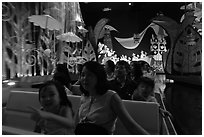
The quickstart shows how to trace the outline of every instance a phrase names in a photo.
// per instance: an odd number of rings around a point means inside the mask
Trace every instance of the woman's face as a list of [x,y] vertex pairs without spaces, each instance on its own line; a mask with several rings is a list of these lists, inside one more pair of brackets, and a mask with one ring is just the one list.
[[124,65],[119,65],[117,64],[115,68],[115,71],[114,72],[116,77],[118,78],[122,78],[126,76],[127,75],[127,71]]
[[41,90],[40,97],[40,102],[44,109],[48,111],[52,111],[53,110],[60,105],[60,99],[58,91],[57,93],[57,89],[54,85],[50,85],[46,87],[45,87]]
[[95,74],[87,69],[86,67],[87,66],[83,67],[81,75],[81,79],[79,80],[81,80],[81,84],[84,89],[90,92],[91,91],[95,90],[95,87],[97,83],[97,78]]
[[104,68],[106,72],[110,71],[108,64],[109,63],[105,63]]

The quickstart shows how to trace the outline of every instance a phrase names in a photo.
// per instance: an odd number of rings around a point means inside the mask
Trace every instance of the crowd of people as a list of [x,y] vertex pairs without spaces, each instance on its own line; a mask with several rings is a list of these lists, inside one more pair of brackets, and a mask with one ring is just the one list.
[[[154,95],[154,80],[146,75],[152,69],[146,61],[132,61],[130,64],[123,60],[117,62],[116,65],[113,61],[109,60],[103,65],[95,61],[89,61],[80,66],[79,77],[78,81],[73,84],[70,77],[67,67],[60,64],[58,64],[52,80],[45,83],[39,90],[39,101],[42,107],[41,109],[31,108],[33,112],[31,119],[36,121],[36,125],[35,132],[46,134],[58,134],[95,135],[109,135],[114,134],[115,126],[117,119],[119,118],[130,134],[150,134],[142,127],[130,116],[123,103],[122,100],[130,100],[143,101],[156,102]],[[71,102],[67,99],[67,94],[79,95],[81,98],[80,106],[76,114],[73,113]]]

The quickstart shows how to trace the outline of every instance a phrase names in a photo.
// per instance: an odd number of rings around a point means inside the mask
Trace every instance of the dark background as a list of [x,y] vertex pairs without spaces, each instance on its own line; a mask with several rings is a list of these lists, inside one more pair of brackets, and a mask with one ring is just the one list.
[[[116,54],[120,56],[120,55],[125,54],[132,57],[132,53],[134,53],[138,54],[142,50],[149,52],[150,43],[150,39],[153,32],[154,33],[152,29],[148,29],[140,45],[136,49],[130,50],[123,48],[114,38],[114,37],[123,38],[128,38],[132,37],[134,33],[140,33],[151,23],[151,19],[157,16],[158,13],[163,13],[164,15],[173,19],[179,23],[181,18],[185,11],[184,10],[180,10],[180,7],[188,3],[183,2],[131,2],[131,5],[129,5],[129,2],[92,2],[88,3],[80,2],[80,6],[83,19],[85,23],[85,28],[88,28],[90,25],[94,30],[94,28],[96,24],[100,19],[105,18],[109,19],[109,22],[107,24],[112,26],[113,27],[118,30],[118,32],[112,31],[111,32],[113,48],[116,52]],[[109,11],[103,11],[104,8],[111,8],[111,10]],[[166,37],[167,43],[167,47],[169,46],[168,37]]]

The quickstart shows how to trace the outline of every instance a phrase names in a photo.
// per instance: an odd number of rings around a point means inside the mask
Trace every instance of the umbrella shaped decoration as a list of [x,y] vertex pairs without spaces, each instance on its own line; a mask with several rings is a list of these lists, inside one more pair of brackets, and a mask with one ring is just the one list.
[[[71,42],[80,42],[83,40],[77,36],[77,35],[72,32],[66,32],[68,33],[64,33],[60,35],[56,36],[57,39],[62,41]],[[72,59],[73,60],[70,56],[69,58],[70,51],[70,48],[68,47],[69,48],[68,53],[67,60],[67,64],[72,66],[73,67],[72,61],[73,63]],[[73,54],[72,52],[71,54]]]
[[71,42],[81,42],[82,40],[82,39],[72,32],[66,32],[68,33],[64,33],[60,35],[56,36],[57,39],[62,41]]
[[[53,30],[54,32],[54,36],[55,38],[55,30],[59,30],[62,29],[62,26],[60,22],[59,22],[55,19],[49,15],[33,15],[28,17],[29,22],[34,22],[32,23],[36,26],[39,26],[44,29]],[[54,50],[53,48],[53,53],[55,52],[55,40],[54,38],[54,45],[53,43]],[[55,59],[54,60],[54,66],[55,68],[56,61]],[[53,56],[54,58],[57,56],[54,53]]]
[[62,25],[55,19],[49,15],[33,15],[29,17],[28,17],[30,22],[33,22],[35,26],[39,26],[44,29],[55,30],[60,30],[62,27]]

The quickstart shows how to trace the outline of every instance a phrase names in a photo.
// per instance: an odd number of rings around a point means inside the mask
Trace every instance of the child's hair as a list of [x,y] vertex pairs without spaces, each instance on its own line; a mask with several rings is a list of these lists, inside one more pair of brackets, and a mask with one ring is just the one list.
[[51,80],[46,82],[40,87],[39,92],[39,101],[40,99],[40,95],[43,89],[44,91],[45,89],[45,87],[52,85],[54,85],[56,87],[58,94],[59,92],[60,102],[60,106],[69,106],[72,110],[72,105],[70,101],[68,100],[65,89],[62,84],[57,81]]
[[155,83],[153,82],[155,81],[150,78],[146,77],[140,77],[139,82],[138,80],[138,85],[141,83],[147,84],[149,86],[153,89],[154,89]]

